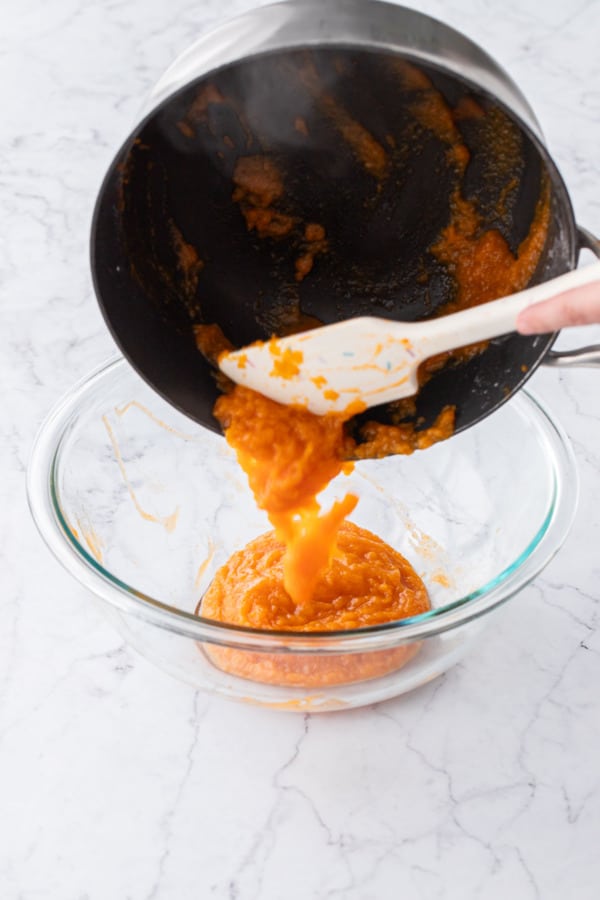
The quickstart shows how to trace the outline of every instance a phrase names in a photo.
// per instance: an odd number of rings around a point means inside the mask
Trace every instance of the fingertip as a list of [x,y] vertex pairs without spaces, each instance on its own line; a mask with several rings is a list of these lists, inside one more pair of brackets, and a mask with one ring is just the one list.
[[535,333],[536,331],[534,324],[528,316],[522,314],[517,318],[516,325],[516,329],[519,334],[524,335],[530,335]]

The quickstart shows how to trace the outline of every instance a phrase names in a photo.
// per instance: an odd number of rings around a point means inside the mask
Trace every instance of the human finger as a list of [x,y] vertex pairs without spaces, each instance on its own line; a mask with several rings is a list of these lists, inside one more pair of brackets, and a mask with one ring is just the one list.
[[600,323],[600,286],[596,284],[590,284],[564,292],[551,299],[534,304],[519,314],[516,325],[518,332],[525,335],[554,332],[565,327],[596,323]]

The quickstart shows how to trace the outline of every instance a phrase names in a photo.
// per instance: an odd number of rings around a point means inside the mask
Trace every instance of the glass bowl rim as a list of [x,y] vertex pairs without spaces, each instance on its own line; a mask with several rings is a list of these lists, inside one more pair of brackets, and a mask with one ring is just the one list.
[[344,652],[388,647],[440,634],[478,618],[512,597],[534,578],[560,549],[570,529],[576,511],[579,485],[576,461],[567,435],[542,402],[526,389],[521,389],[504,407],[525,407],[552,451],[554,475],[553,495],[546,516],[534,536],[513,562],[483,586],[447,604],[413,617],[349,631],[305,632],[263,630],[217,622],[171,606],[124,583],[94,559],[75,537],[62,513],[56,486],[56,474],[62,442],[88,394],[101,383],[125,372],[138,378],[122,356],[115,356],[98,366],[70,388],[50,411],[40,427],[32,447],[27,473],[27,495],[31,514],[41,536],[54,556],[75,579],[118,610],[180,635],[213,643],[267,652],[277,649],[289,652]]

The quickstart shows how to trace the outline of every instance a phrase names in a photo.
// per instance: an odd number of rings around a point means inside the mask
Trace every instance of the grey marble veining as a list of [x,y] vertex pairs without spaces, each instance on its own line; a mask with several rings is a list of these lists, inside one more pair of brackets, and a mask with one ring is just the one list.
[[[0,390],[3,414],[0,419],[0,896],[9,900],[183,900],[213,897],[225,900],[397,900],[506,900],[596,900],[600,875],[597,847],[600,824],[600,641],[598,625],[600,570],[600,377],[597,371],[539,371],[530,383],[564,425],[576,450],[582,486],[578,516],[565,548],[534,583],[506,606],[480,647],[442,678],[408,696],[371,708],[324,716],[281,715],[209,699],[156,670],[124,646],[81,589],[55,564],[35,532],[24,501],[24,472],[33,435],[48,408],[68,386],[114,350],[92,297],[87,248],[91,211],[103,173],[160,73],[202,30],[222,17],[249,8],[252,2],[125,0],[99,2],[25,0],[4,5],[0,41],[3,125],[0,137]],[[572,197],[578,222],[600,233],[599,1],[423,0],[418,7],[465,31],[506,67],[531,102]],[[563,334],[561,345],[600,342],[600,327]]]

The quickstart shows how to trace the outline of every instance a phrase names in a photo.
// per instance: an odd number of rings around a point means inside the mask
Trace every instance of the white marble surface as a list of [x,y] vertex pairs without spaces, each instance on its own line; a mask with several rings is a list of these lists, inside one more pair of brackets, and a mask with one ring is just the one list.
[[[269,900],[338,897],[350,900],[597,899],[600,891],[600,635],[597,628],[600,586],[600,371],[540,372],[531,382],[567,429],[576,451],[582,482],[580,509],[568,544],[542,576],[504,609],[486,646],[444,677],[404,699],[349,713],[315,716],[282,715],[208,699],[151,667],[120,642],[78,585],[60,570],[37,536],[25,506],[24,471],[33,434],[48,408],[68,386],[114,350],[93,300],[86,248],[92,207],[104,170],[160,72],[201,30],[223,16],[252,6],[244,0],[92,0],[22,0],[3,4],[0,49],[2,127],[0,135],[0,389],[3,413],[0,422],[0,897],[4,900]],[[579,222],[600,233],[600,62],[600,0],[423,0],[419,7],[462,29],[495,56],[521,85],[537,113],[572,196]],[[563,336],[563,344],[600,341],[599,327]]]

